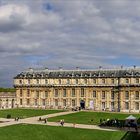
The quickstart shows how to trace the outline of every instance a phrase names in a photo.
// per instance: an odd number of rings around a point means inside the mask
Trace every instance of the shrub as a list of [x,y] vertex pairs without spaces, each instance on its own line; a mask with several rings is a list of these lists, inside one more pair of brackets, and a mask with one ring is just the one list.
[[11,118],[11,115],[9,113],[7,116],[7,119]]

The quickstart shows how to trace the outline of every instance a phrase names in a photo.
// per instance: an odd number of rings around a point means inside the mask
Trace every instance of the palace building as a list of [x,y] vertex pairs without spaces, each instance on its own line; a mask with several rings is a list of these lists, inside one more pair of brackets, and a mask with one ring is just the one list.
[[16,93],[17,103],[18,107],[25,107],[56,108],[69,108],[80,107],[83,109],[91,109],[97,111],[106,111],[129,112],[140,112],[140,69],[135,67],[130,69],[108,69],[86,70],[82,70],[78,69],[74,70],[65,70],[61,69],[57,70],[41,69],[40,70],[30,69],[19,74],[14,78],[14,86],[16,89]]
[[16,107],[16,96],[15,92],[0,92],[0,109],[14,108]]

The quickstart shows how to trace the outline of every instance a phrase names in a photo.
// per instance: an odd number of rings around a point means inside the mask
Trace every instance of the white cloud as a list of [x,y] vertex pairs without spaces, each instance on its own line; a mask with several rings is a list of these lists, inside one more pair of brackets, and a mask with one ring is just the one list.
[[[139,14],[140,10],[140,2],[136,0],[132,1],[128,0],[120,0],[114,1],[110,0],[106,1],[102,0],[99,1],[95,0],[90,0],[82,1],[84,0],[68,1],[60,0],[59,2],[56,0],[38,0],[40,1],[28,0],[20,1],[16,0],[12,1],[8,0],[1,0],[0,11],[0,64],[3,69],[0,69],[0,71],[8,79],[12,78],[17,71],[21,71],[27,67],[33,66],[40,66],[55,67],[62,66],[68,68],[72,68],[78,66],[84,68],[93,68],[102,65],[107,67],[112,65],[113,60],[119,61],[119,58],[125,56],[135,59],[140,59],[139,55],[140,51],[139,47],[140,29],[139,25],[140,23],[140,18]],[[8,78],[6,72],[12,68],[10,75]],[[49,9],[46,8],[49,3]],[[5,68],[7,71],[3,72]],[[6,85],[5,83],[1,85]]]

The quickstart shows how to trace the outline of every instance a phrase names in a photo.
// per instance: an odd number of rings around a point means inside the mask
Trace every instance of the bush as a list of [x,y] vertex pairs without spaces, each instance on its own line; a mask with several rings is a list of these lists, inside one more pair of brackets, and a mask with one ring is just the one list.
[[7,116],[7,119],[11,118],[11,115],[9,113]]

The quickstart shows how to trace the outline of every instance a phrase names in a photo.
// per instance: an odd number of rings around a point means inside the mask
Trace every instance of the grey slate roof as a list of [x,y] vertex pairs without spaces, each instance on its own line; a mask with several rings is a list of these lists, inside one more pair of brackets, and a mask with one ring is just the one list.
[[22,72],[15,77],[13,78],[15,79],[30,78],[28,79],[37,78],[61,78],[59,77],[64,78],[72,78],[70,77],[78,78],[83,77],[87,78],[94,77],[92,78],[103,77],[105,78],[110,77],[114,78],[117,77],[115,78],[122,77],[140,77],[140,69],[138,68],[134,68],[132,69],[105,69],[89,70],[49,70],[44,69],[40,70],[30,69],[26,71]]

